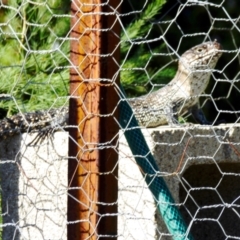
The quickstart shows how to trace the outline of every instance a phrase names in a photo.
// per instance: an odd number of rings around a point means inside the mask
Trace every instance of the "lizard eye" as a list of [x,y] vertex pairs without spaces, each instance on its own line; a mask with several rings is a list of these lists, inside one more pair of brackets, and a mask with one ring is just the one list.
[[203,48],[198,48],[197,51],[199,53],[203,52]]

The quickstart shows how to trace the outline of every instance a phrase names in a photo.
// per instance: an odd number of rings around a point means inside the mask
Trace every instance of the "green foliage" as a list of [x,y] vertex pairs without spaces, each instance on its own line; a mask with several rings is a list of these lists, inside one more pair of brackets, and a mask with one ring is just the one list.
[[[124,64],[121,71],[121,82],[123,86],[129,97],[132,96],[136,96],[144,94],[148,91],[148,85],[152,86],[154,83],[158,83],[165,84],[173,77],[175,73],[175,69],[170,67],[159,70],[159,66],[153,66],[153,64],[148,65],[149,59],[151,59],[151,53],[144,48],[141,44],[134,52],[134,53]],[[161,45],[157,50],[161,51]]]
[[[71,1],[52,0],[46,1],[8,0],[6,5],[0,9],[0,30],[3,34],[0,35],[0,54],[5,57],[0,58],[0,76],[2,80],[0,88],[0,93],[9,93],[14,97],[14,101],[0,101],[0,108],[4,115],[11,115],[20,111],[26,112],[60,106],[67,102],[69,73],[69,54],[70,50],[69,41],[63,38],[68,35],[70,27],[70,7]],[[154,0],[141,7],[143,10],[139,15],[137,19],[132,19],[132,22],[122,31],[121,40],[122,67],[121,76],[121,81],[129,96],[134,96],[146,93],[153,84],[168,82],[174,74],[175,70],[169,67],[158,72],[158,69],[162,62],[157,56],[156,60],[159,62],[156,65],[155,60],[150,63],[152,58],[153,52],[161,52],[164,46],[164,42],[158,46],[151,46],[151,52],[148,45],[139,45],[132,47],[131,42],[141,39],[150,39],[149,30],[154,28],[152,23],[167,0]]]
[[163,6],[166,2],[166,0],[153,0],[151,4],[150,2],[144,10],[143,8],[143,10],[138,18],[138,19],[131,23],[129,25],[126,30],[122,32],[121,39],[122,42],[121,47],[121,53],[125,54],[129,49],[129,40],[133,40],[139,37],[142,38],[147,34],[152,25],[151,21],[153,21],[154,17],[158,14]]
[[[138,96],[146,93],[156,84],[163,84],[169,82],[169,80],[173,78],[176,71],[173,67],[168,67],[159,71],[159,66],[166,64],[166,62],[158,56],[153,59],[153,53],[161,53],[166,46],[163,41],[157,46],[145,43],[147,39],[148,41],[152,36],[151,32],[155,30],[153,22],[156,17],[160,14],[160,11],[167,0],[153,0],[152,2],[147,4],[136,20],[134,20],[126,27],[125,31],[122,31],[121,40],[121,56],[122,60],[121,77],[121,82],[128,96]],[[167,62],[170,60],[168,58]]]
[[32,111],[38,109],[45,109],[52,106],[57,107],[62,105],[66,102],[68,91],[69,68],[67,68],[70,47],[68,41],[63,41],[61,37],[66,36],[70,28],[70,17],[65,17],[69,11],[70,5],[70,1],[52,0],[47,2],[47,4],[41,1],[19,1],[9,0],[6,8],[2,7],[0,15],[0,22],[5,23],[1,25],[1,31],[5,34],[1,34],[0,54],[5,57],[0,58],[0,76],[2,80],[0,88],[0,93],[10,93],[14,97],[15,101],[0,102],[0,108],[8,110],[8,115],[20,111]]

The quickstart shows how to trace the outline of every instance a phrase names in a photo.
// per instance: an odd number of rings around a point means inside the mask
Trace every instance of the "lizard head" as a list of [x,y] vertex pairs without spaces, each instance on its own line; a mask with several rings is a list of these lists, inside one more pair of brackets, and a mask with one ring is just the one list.
[[[216,40],[212,42],[208,42],[197,45],[193,47],[187,51],[180,57],[179,62],[178,70],[173,82],[177,82],[183,92],[183,96],[199,96],[205,90],[208,85],[211,74],[217,63],[222,53],[221,51],[221,46]],[[197,102],[197,97],[196,100]]]
[[213,70],[216,65],[218,61],[218,60],[222,54],[219,50],[221,50],[221,46],[216,40],[212,42],[208,42],[201,44],[197,45],[193,47],[184,53],[181,57],[179,63],[179,69],[183,71],[185,73],[187,69],[187,72],[191,71],[192,72],[196,72],[204,70]]

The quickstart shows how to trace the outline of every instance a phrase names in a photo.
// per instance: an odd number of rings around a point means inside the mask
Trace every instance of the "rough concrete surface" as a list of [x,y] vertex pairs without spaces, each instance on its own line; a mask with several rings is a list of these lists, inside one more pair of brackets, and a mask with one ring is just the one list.
[[32,141],[36,135],[23,134],[0,142],[1,174],[2,206],[3,216],[3,240],[22,239],[50,239],[66,239],[66,221],[67,199],[67,163],[68,141],[67,134],[58,132],[54,134],[53,145],[47,140],[42,143],[40,149],[37,145],[33,147],[25,145]]
[[[213,239],[240,238],[239,228],[240,222],[239,200],[240,196],[240,124],[236,125],[222,125],[214,127],[191,125],[187,127],[162,127],[155,129],[144,129],[143,132],[158,164],[160,170],[159,174],[164,177],[177,204],[195,239],[201,240]],[[39,146],[26,146],[36,136],[25,134],[0,141],[2,207],[3,211],[3,240],[22,239],[66,239],[67,182],[67,170],[68,134],[63,132],[56,132],[52,141],[46,140]],[[118,200],[119,208],[118,229],[119,239],[173,239],[169,235],[163,222],[157,213],[156,206],[152,196],[145,183],[140,169],[135,162],[121,130],[119,136],[119,196]]]

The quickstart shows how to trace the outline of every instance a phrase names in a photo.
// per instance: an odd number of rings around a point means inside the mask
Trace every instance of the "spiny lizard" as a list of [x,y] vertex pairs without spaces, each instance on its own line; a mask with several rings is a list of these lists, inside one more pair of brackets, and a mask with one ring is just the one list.
[[133,99],[129,99],[129,102],[140,125],[147,127],[155,127],[162,125],[176,123],[177,117],[187,112],[191,112],[197,122],[203,124],[212,124],[206,120],[202,111],[199,107],[199,98],[208,85],[211,74],[217,63],[222,53],[219,50],[221,49],[221,45],[215,40],[214,42],[207,42],[196,46],[188,50],[180,57],[178,65],[178,70],[175,76],[169,84],[162,88],[150,94]]
[[[208,84],[211,74],[217,62],[221,55],[220,51],[221,47],[219,43],[215,40],[214,42],[208,42],[195,46],[184,53],[179,59],[178,70],[172,81],[164,87],[154,92],[141,97],[129,99],[127,99],[140,125],[147,127],[156,127],[160,125],[175,123],[177,116],[181,115],[186,112],[192,112],[193,115],[196,121],[202,124],[211,124],[205,119],[204,115],[199,107],[199,97],[206,88]],[[18,114],[0,121],[0,137],[5,138],[19,133],[53,129],[66,126],[68,123],[68,107],[57,109],[52,109],[48,111],[39,111],[23,114]]]

